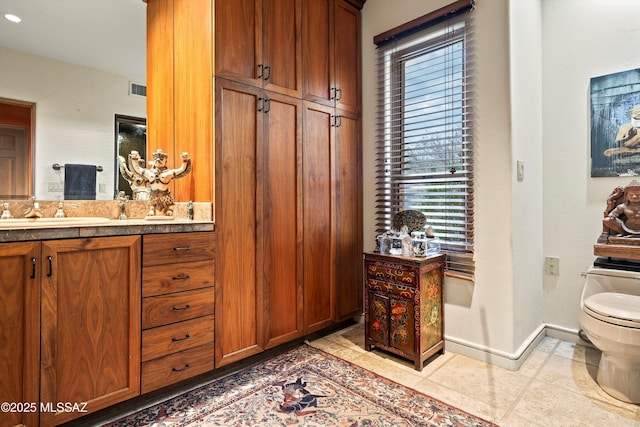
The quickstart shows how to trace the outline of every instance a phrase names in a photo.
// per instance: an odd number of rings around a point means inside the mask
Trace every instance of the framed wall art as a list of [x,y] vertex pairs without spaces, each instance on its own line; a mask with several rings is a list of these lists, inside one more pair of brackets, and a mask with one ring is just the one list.
[[626,71],[592,78],[590,82],[591,130],[591,177],[632,176],[640,175],[640,69]]

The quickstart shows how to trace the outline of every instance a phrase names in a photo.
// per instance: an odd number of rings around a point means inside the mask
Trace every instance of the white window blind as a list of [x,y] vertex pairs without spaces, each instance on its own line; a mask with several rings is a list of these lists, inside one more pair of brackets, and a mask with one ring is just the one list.
[[473,97],[472,83],[473,59],[472,40],[472,10],[437,18],[436,23],[429,22],[418,31],[410,31],[381,41],[378,46],[378,70],[379,74],[377,130],[376,227],[379,233],[389,229],[394,215],[403,210],[419,210],[427,216],[427,222],[441,242],[443,251],[447,254],[447,274],[472,279],[474,271],[473,250],[474,223],[473,218]]

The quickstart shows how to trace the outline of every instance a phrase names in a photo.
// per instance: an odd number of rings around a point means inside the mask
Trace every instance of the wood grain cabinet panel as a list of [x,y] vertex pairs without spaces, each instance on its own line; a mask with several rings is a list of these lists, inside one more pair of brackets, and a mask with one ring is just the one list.
[[[2,378],[0,382],[0,402],[38,402],[38,379],[40,350],[40,243],[36,242],[0,243],[0,318],[0,371]],[[0,427],[6,427],[20,425],[31,427],[36,426],[38,421],[38,411],[17,411],[5,411],[0,414]]]
[[210,260],[214,259],[215,247],[215,235],[210,232],[194,232],[192,233],[175,233],[165,234],[145,235],[143,253],[143,266],[160,265],[202,260]]
[[301,0],[235,0],[233,1],[215,1],[215,23],[214,27],[216,44],[214,74],[233,81],[300,98],[302,77],[301,68],[301,44],[299,35],[301,30]]
[[[46,241],[42,243],[41,338],[40,402],[87,402],[86,410],[95,411],[138,395],[140,390],[140,236],[120,236],[114,237]],[[81,412],[41,412],[40,419],[41,425],[56,425],[85,414]]]
[[195,232],[167,234],[145,235],[143,240],[142,301],[141,325],[142,329],[142,341],[141,390],[145,393],[214,369],[215,291],[215,266],[216,234],[211,232]]
[[192,377],[213,370],[214,368],[214,343],[204,345],[168,355],[142,363],[142,373],[141,390],[143,394]]
[[142,327],[145,329],[189,319],[201,316],[209,315],[214,313],[214,287],[194,290],[144,298],[142,304]]
[[198,261],[172,264],[168,267],[163,265],[143,267],[142,286],[143,297],[159,295],[170,293],[209,287],[214,286],[215,264],[214,260]]
[[360,112],[361,96],[360,15],[360,10],[344,0],[304,0],[302,10],[302,47],[303,99],[356,113]]
[[214,341],[214,327],[213,316],[202,317],[144,330],[142,333],[142,360],[143,362],[204,344],[210,343]]

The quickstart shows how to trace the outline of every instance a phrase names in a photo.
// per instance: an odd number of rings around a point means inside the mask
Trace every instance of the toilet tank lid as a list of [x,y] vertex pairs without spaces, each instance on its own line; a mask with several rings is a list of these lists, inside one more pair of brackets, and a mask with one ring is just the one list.
[[584,300],[584,305],[591,310],[602,315],[619,319],[628,320],[635,322],[640,322],[640,296],[610,292],[603,292],[591,296]]

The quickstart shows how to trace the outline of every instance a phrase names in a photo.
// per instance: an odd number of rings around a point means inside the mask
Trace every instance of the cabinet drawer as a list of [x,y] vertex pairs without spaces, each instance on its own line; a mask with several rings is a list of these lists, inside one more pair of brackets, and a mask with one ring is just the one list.
[[416,287],[418,284],[420,275],[418,268],[412,266],[396,263],[377,261],[368,261],[365,263],[366,277],[367,281],[371,279],[379,281],[384,281],[390,283],[400,284],[404,286]]
[[143,297],[164,294],[214,286],[215,264],[215,260],[205,260],[190,262],[144,267],[142,275],[142,293]]
[[214,338],[214,316],[203,317],[167,325],[145,330],[142,333],[142,362],[146,361],[184,350],[213,342]]
[[406,286],[402,284],[391,283],[384,281],[380,281],[372,279],[368,279],[366,285],[368,290],[372,292],[384,294],[389,294],[407,298],[412,299],[414,298],[416,292],[416,288],[411,286]]
[[166,295],[142,298],[142,328],[145,329],[208,315],[214,314],[214,288],[205,288],[196,290],[176,293]]
[[202,346],[197,347],[146,362],[142,363],[142,369],[141,392],[145,393],[182,380],[213,370],[214,368],[214,344],[210,343]]
[[183,233],[155,234],[145,235],[143,241],[143,266],[158,265],[180,262],[213,259],[215,251],[215,234],[211,232],[196,232],[192,233]]

